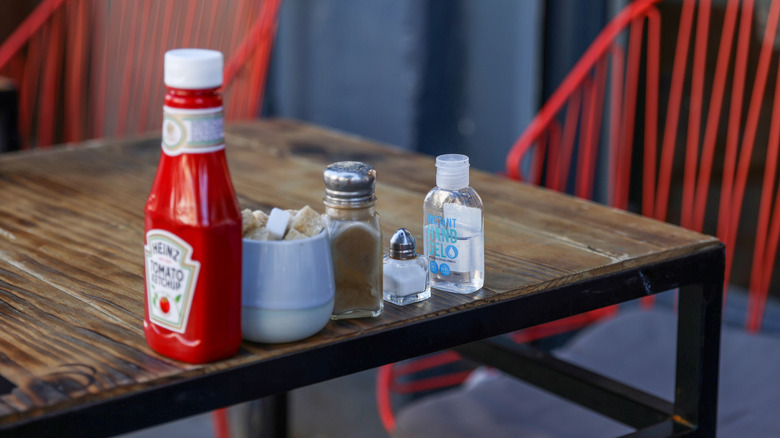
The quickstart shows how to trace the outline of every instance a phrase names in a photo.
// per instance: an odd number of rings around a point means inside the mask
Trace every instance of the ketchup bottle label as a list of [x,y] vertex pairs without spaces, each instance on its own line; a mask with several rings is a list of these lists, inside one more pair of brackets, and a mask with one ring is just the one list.
[[192,301],[197,282],[200,269],[200,262],[192,260],[193,250],[191,245],[177,236],[167,231],[158,229],[151,229],[146,235],[145,256],[146,260],[147,302],[149,306],[149,315],[152,322],[174,332],[184,333],[186,329]]
[[184,153],[206,153],[224,149],[224,119],[222,107],[203,109],[184,109],[165,106],[162,130],[162,149],[168,156],[175,156]]

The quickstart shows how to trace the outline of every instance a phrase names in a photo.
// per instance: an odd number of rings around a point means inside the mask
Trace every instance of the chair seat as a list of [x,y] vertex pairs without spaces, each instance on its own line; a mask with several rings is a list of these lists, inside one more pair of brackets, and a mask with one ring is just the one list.
[[[571,437],[618,436],[632,432],[631,428],[501,373],[493,372],[459,388],[423,399],[404,407],[399,413],[394,438],[439,436],[462,437],[484,436],[499,437]],[[651,311],[633,310],[621,312],[617,317],[584,330],[563,347],[555,352],[556,356],[668,400],[673,399],[676,337],[676,315],[668,308],[657,308]],[[718,436],[723,437],[761,437],[780,436],[780,348],[780,338],[764,335],[751,335],[740,327],[723,326],[718,417]]]

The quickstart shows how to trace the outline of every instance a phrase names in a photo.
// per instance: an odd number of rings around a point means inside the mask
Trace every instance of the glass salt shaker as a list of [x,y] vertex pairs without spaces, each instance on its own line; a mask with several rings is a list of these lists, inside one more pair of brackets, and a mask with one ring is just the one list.
[[389,251],[383,258],[383,294],[384,300],[398,305],[405,305],[425,300],[431,297],[429,281],[429,267],[427,257],[416,254],[416,241],[412,234],[405,228],[401,228],[390,238]]
[[374,192],[377,171],[371,166],[362,162],[346,161],[328,165],[323,174],[325,186],[325,222],[329,233],[335,281],[335,304],[331,319],[375,317],[381,314],[383,308],[382,293],[382,257],[380,219],[375,209],[376,199]]

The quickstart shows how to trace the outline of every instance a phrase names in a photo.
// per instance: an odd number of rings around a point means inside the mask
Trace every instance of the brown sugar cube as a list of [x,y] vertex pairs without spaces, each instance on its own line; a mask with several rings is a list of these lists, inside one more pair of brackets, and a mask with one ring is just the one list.
[[242,221],[242,235],[245,236],[263,225],[260,225],[250,209],[245,209],[241,211]]
[[308,237],[314,236],[322,230],[323,226],[320,214],[307,205],[302,208],[293,218],[291,228],[303,234]]
[[273,240],[271,235],[266,228],[257,228],[243,237],[251,240],[257,240],[262,241]]
[[258,228],[264,227],[267,223],[268,219],[268,214],[261,210],[257,210],[252,213],[256,220],[258,224]]
[[296,230],[291,228],[287,232],[283,240],[288,240],[286,241],[293,240],[304,239],[308,237],[308,236]]

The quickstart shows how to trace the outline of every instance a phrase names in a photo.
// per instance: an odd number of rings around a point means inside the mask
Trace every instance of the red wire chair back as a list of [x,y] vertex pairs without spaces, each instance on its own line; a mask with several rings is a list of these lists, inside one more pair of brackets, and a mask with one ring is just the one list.
[[780,145],[780,72],[778,65],[780,2],[729,1],[715,9],[709,0],[681,2],[678,16],[663,9],[658,0],[635,0],[608,25],[538,114],[507,155],[506,172],[511,177],[559,190],[573,187],[576,196],[599,199],[617,208],[633,210],[647,216],[718,236],[726,245],[726,285],[731,281],[749,288],[747,328],[753,332],[759,330],[772,279],[780,231],[780,204],[778,200],[778,149]]
[[160,130],[162,118],[161,99],[165,92],[162,77],[164,51],[172,48],[197,47],[219,50],[225,55],[223,92],[226,104],[225,113],[227,120],[251,119],[257,117],[262,99],[280,0],[44,0],[0,47],[0,75],[9,77],[15,82],[19,96],[19,132],[23,147],[34,147],[101,137],[117,137]]

